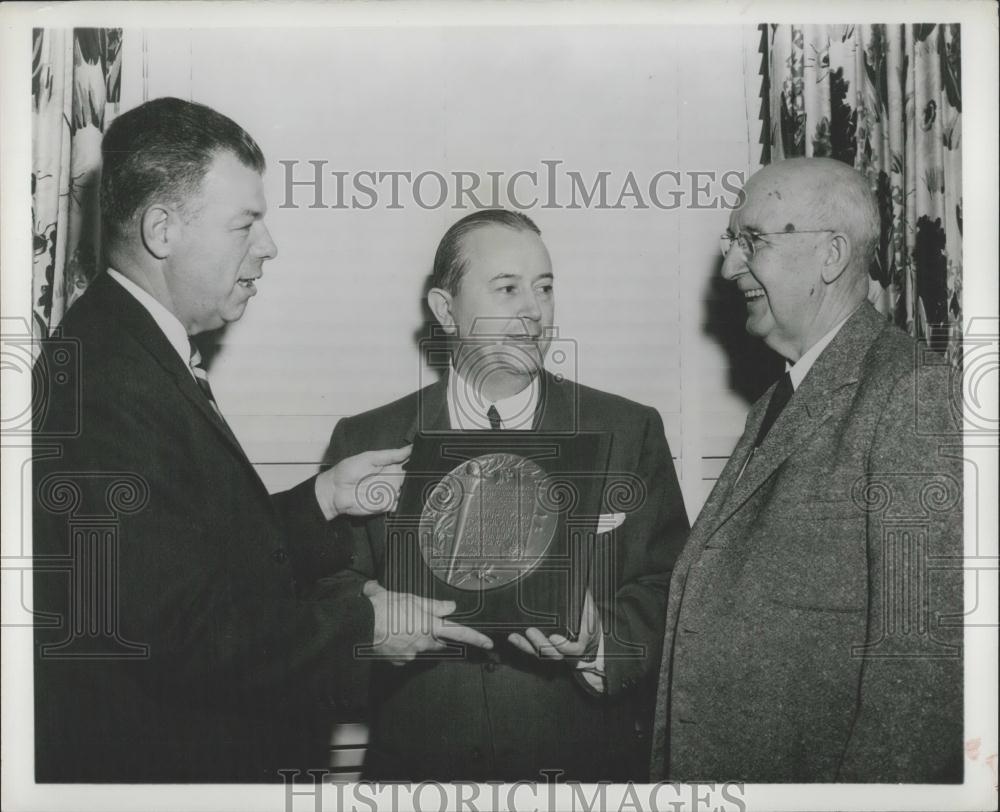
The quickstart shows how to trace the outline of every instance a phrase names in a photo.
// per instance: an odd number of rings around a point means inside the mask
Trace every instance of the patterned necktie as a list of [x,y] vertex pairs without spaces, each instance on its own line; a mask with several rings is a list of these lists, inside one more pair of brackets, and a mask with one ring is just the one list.
[[501,419],[495,405],[491,405],[486,413],[489,420],[491,430],[501,430]]
[[777,385],[768,404],[764,417],[755,441],[755,447],[760,447],[773,424],[789,400],[794,390],[789,373],[787,371]]
[[189,364],[199,388],[205,396],[218,416],[225,422],[221,412],[215,399],[210,386],[207,372],[203,364],[202,356],[193,341],[189,340],[191,352]]
[[189,364],[198,386],[217,416],[224,431],[234,445],[242,451],[240,443],[220,410],[212,392],[209,382],[207,372],[204,367],[201,355],[194,343],[189,339],[191,351]]

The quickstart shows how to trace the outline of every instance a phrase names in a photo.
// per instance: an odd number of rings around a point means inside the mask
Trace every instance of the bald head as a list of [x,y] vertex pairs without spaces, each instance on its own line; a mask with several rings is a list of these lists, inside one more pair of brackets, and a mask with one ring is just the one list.
[[845,233],[851,244],[851,260],[846,271],[854,285],[860,277],[866,279],[878,245],[880,224],[877,202],[864,175],[841,161],[828,158],[794,158],[768,165],[751,177],[744,189],[747,199],[752,195],[760,200],[771,200],[776,208],[789,213],[789,221],[781,226],[782,230],[795,231],[824,228]]

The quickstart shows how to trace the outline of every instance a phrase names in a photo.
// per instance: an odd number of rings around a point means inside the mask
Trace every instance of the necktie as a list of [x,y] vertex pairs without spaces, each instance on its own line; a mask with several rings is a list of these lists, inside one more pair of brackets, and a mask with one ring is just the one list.
[[190,360],[190,366],[200,390],[201,390],[218,416],[225,422],[211,389],[206,369],[203,365],[203,361],[200,353],[193,341],[190,344],[191,351]]
[[191,351],[189,364],[198,386],[219,419],[226,434],[235,446],[242,450],[239,442],[219,408],[213,394],[209,383],[207,371],[203,365],[203,361],[201,355],[193,341],[189,340]]
[[486,413],[489,420],[491,430],[501,430],[501,419],[495,405],[491,405]]
[[754,446],[759,448],[773,424],[789,400],[794,390],[789,373],[787,371],[779,382],[772,395],[765,412],[764,418],[757,435]]

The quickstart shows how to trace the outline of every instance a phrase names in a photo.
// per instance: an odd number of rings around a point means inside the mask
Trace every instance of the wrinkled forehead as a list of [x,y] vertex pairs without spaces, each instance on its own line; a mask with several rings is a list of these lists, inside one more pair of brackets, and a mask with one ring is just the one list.
[[816,227],[809,221],[813,213],[809,194],[803,179],[775,173],[762,172],[750,179],[745,186],[743,204],[732,212],[730,219],[730,229],[748,229],[771,232],[792,231]]

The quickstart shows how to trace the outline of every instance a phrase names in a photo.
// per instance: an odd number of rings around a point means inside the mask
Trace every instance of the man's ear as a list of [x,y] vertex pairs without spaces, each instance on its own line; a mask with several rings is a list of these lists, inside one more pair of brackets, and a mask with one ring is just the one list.
[[174,212],[162,204],[152,204],[143,211],[141,219],[141,234],[144,246],[148,252],[158,259],[164,259],[170,255],[173,224],[176,216]]
[[452,312],[452,296],[448,291],[438,288],[432,288],[427,295],[427,302],[429,307],[435,318],[447,334],[455,334],[456,328]]
[[843,232],[835,232],[829,241],[827,255],[822,268],[821,277],[825,284],[829,285],[836,281],[850,265],[852,253],[852,248],[850,240]]

